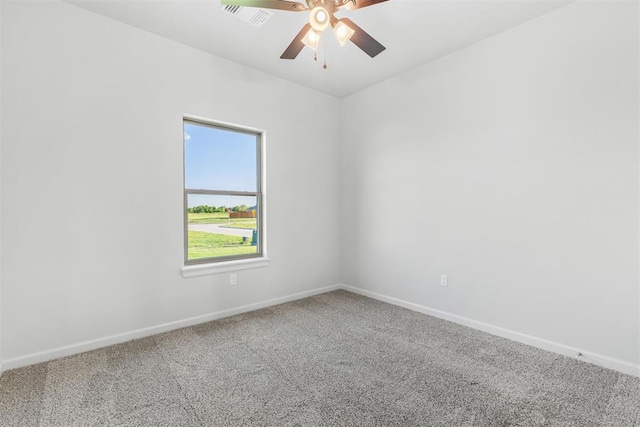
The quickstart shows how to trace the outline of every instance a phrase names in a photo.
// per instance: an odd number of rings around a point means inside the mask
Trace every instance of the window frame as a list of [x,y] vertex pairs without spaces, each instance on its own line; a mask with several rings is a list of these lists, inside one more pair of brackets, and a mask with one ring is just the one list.
[[[218,272],[260,267],[266,265],[266,251],[264,173],[264,145],[266,137],[264,130],[188,115],[184,115],[182,120],[183,134],[183,216],[184,254],[183,258],[184,266],[182,270],[185,277]],[[184,137],[186,124],[190,124],[250,135],[256,137],[256,191],[211,190],[201,189],[191,189],[186,187],[186,142]],[[235,196],[247,196],[256,198],[257,211],[256,215],[257,227],[257,252],[253,253],[194,259],[188,259],[188,198],[189,194]],[[215,268],[212,272],[208,267]]]

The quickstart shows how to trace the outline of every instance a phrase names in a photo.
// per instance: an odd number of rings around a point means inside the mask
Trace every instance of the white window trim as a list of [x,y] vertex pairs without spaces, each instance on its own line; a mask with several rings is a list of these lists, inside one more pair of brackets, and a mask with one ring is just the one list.
[[209,119],[194,115],[185,114],[182,118],[182,124],[186,120],[206,122],[261,134],[261,167],[262,217],[262,256],[258,257],[198,264],[183,265],[181,271],[183,278],[187,278],[204,276],[251,269],[268,267],[270,260],[267,256],[267,245],[268,241],[267,234],[267,187],[266,164],[267,164],[266,143],[267,136],[265,130],[219,121],[212,121]]
[[255,258],[228,261],[212,263],[191,265],[184,266],[181,270],[183,278],[196,277],[245,270],[266,267],[269,265],[270,259],[265,257],[261,257]]

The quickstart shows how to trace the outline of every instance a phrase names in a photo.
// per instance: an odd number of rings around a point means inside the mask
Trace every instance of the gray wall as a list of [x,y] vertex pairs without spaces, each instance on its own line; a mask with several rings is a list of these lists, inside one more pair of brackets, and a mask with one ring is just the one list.
[[[18,359],[41,352],[332,285],[339,281],[339,220],[326,212],[339,198],[337,157],[340,130],[321,126],[300,107],[310,104],[329,115],[328,123],[338,120],[339,100],[224,60],[61,2],[9,2],[4,4],[3,89],[4,150],[2,159],[4,247],[3,272],[3,360]],[[182,183],[182,114],[190,114],[267,130],[268,235],[270,267],[239,272],[237,287],[230,287],[228,274],[185,279],[180,274],[183,260]]]
[[[638,116],[638,7],[636,2],[577,2],[347,98],[343,104],[344,129],[343,134],[343,205],[351,214],[343,217],[343,274],[346,284],[523,334],[589,351],[637,365],[639,361],[638,223],[639,219]],[[441,287],[438,280],[443,273],[449,275],[449,287]]]

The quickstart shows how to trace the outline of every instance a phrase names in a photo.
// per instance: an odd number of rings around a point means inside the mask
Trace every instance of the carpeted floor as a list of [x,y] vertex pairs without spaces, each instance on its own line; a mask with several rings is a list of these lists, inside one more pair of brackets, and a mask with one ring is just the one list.
[[21,369],[6,372],[0,379],[0,426],[91,426],[95,425],[160,426],[222,426],[245,425],[276,426],[302,425],[313,426],[351,425],[366,426],[503,426],[507,425],[640,426],[640,379],[614,372],[343,291],[337,291],[315,297]]

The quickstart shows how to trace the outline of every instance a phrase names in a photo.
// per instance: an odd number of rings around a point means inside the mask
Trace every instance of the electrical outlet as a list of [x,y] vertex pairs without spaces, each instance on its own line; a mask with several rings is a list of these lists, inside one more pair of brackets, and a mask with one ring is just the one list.
[[237,273],[234,273],[230,274],[230,285],[234,286],[237,285]]
[[448,276],[442,273],[440,281],[441,286],[446,287],[448,287]]

